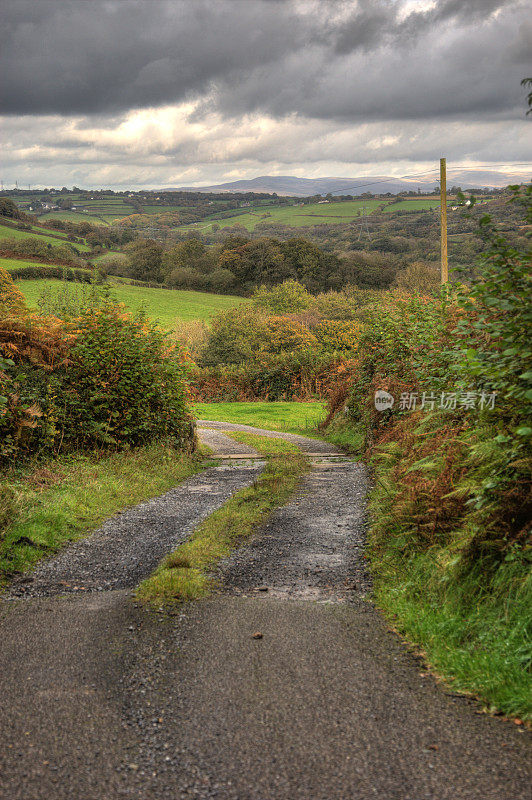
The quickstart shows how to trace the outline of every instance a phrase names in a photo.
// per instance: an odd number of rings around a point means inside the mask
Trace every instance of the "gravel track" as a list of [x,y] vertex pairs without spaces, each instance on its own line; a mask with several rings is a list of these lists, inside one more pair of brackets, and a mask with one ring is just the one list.
[[287,505],[277,511],[250,541],[233,552],[230,558],[221,563],[219,571],[226,590],[238,594],[254,592],[263,597],[268,589],[269,596],[313,599],[321,601],[348,602],[356,596],[364,596],[370,588],[370,580],[364,565],[363,553],[365,533],[365,497],[368,487],[368,479],[364,465],[347,460],[322,460],[314,463],[312,471],[304,479],[298,491]]
[[[198,420],[197,424],[200,431],[207,429],[214,431],[241,431],[271,438],[280,438],[293,443],[305,452],[316,453],[322,453],[325,455],[337,455],[341,456],[342,452],[337,447],[322,440],[312,439],[301,435],[278,431],[272,431],[235,423],[219,422],[203,420]],[[243,447],[243,445],[238,445],[238,447]]]
[[[96,591],[134,587],[143,578],[149,575],[167,553],[186,540],[199,523],[227,501],[234,493],[251,484],[263,469],[264,461],[245,462],[239,461],[211,468],[188,479],[175,488],[161,496],[142,503],[110,518],[97,530],[90,535],[67,546],[56,556],[39,563],[34,572],[12,585],[9,596],[43,596],[69,592]],[[227,440],[227,448],[236,443],[224,436]]]
[[[182,607],[175,617],[146,611],[132,603],[129,588],[230,494],[253,480],[263,466],[257,461],[234,461],[195,476],[161,497],[116,516],[90,537],[66,548],[58,557],[42,564],[22,597],[0,602],[0,694],[3,698],[0,732],[0,800],[278,800],[530,800],[529,737],[521,726],[482,715],[476,701],[442,690],[386,626],[367,598],[369,582],[362,555],[367,477],[363,465],[338,457],[338,450],[322,442],[242,426],[204,422],[203,440],[222,456],[249,451],[223,435],[223,430],[244,430],[293,440],[309,453],[321,453],[290,503],[275,512],[253,539],[220,565],[221,590],[207,599]],[[80,582],[88,591],[73,590]]]

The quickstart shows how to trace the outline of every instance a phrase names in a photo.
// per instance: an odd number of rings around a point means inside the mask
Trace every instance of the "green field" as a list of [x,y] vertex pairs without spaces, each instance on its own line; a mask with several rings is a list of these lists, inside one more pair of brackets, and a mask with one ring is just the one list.
[[[57,234],[61,239],[66,239],[68,235],[65,231],[55,231],[40,225],[32,225],[31,228],[32,231],[37,233],[42,234],[49,236],[53,234]],[[4,217],[0,217],[0,225],[4,225],[4,227],[10,230],[14,230],[9,224],[10,220]],[[19,233],[24,233],[24,231],[19,231]]]
[[122,214],[135,213],[134,207],[118,199],[114,201],[106,200],[82,200],[75,204],[77,206],[77,210],[82,209],[87,209],[92,212],[113,214],[111,213]]
[[125,262],[127,261],[127,256],[124,252],[116,250],[109,250],[105,252],[90,259],[92,264],[102,264],[106,262],[115,258],[119,258]]
[[[118,283],[112,285],[112,294],[119,302],[123,303],[130,309],[134,311],[143,308],[150,319],[158,320],[164,327],[172,328],[177,320],[193,320],[200,319],[207,320],[220,311],[228,309],[242,302],[242,298],[238,297],[197,292],[143,287]],[[62,285],[61,281],[52,279],[18,280],[17,284],[30,307],[36,307],[38,299],[45,287],[54,287],[58,288]]]
[[41,219],[59,220],[78,223],[85,222],[95,225],[107,225],[108,223],[101,218],[82,211],[62,211],[58,212],[52,212],[42,216]]
[[143,213],[148,214],[162,214],[168,212],[181,211],[186,210],[190,210],[189,207],[180,205],[142,205]]
[[[20,240],[29,238],[34,239],[56,246],[64,244],[64,236],[59,236],[59,238],[53,236],[42,234],[36,231],[28,231],[20,230],[3,225],[0,224],[0,239],[8,238]],[[90,247],[84,244],[73,243],[72,246],[81,251],[90,251]]]
[[44,235],[51,236],[52,234],[56,235],[62,239],[67,239],[68,235],[66,232],[59,230],[55,231],[41,225],[32,225],[32,231],[43,234]]
[[242,214],[237,214],[226,219],[217,219],[209,218],[202,222],[183,227],[205,230],[216,224],[222,227],[226,227],[238,224],[252,231],[258,223],[275,224],[283,224],[298,227],[303,227],[327,223],[331,224],[350,222],[365,210],[367,214],[375,209],[385,201],[378,200],[355,200],[342,202],[316,203],[305,205],[296,204],[288,206],[263,206]]
[[244,213],[235,212],[233,216],[223,219],[207,218],[201,222],[181,227],[182,231],[191,228],[203,231],[209,230],[216,223],[220,228],[241,225],[251,232],[259,223],[274,224],[283,224],[293,227],[303,227],[324,224],[344,224],[356,220],[360,214],[368,214],[383,206],[386,213],[392,213],[396,211],[421,211],[439,207],[439,197],[419,197],[421,198],[406,199],[398,203],[390,204],[388,199],[360,199],[351,201],[319,203],[304,205],[297,203],[287,206],[255,206]]
[[317,401],[313,402],[264,402],[232,402],[198,403],[194,404],[193,409],[197,418],[215,421],[239,423],[272,430],[309,434],[315,433],[317,425],[325,416],[326,403]]
[[26,267],[40,267],[55,266],[53,265],[43,264],[40,262],[28,259],[20,259],[4,258],[0,258],[0,268],[10,271],[17,268]]
[[429,210],[433,208],[439,208],[440,204],[440,200],[438,196],[433,198],[405,199],[398,203],[387,205],[384,210],[385,213],[393,213],[397,211],[414,211]]

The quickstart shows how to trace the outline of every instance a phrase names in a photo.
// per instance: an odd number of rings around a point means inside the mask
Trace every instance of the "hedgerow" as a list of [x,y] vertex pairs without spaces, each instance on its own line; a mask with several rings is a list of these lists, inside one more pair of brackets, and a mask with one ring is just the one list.
[[9,273],[14,280],[33,279],[43,279],[48,278],[88,283],[94,280],[94,272],[88,269],[64,267],[45,264],[35,264],[35,266],[27,266],[13,267],[9,269]]
[[[485,217],[480,222],[488,248],[477,270],[478,279],[472,286],[458,285],[436,297],[410,296],[396,290],[365,310],[355,369],[347,395],[347,413],[342,413],[343,424],[359,432],[376,474],[372,497],[369,545],[377,600],[399,628],[421,645],[434,665],[459,687],[480,693],[494,707],[523,716],[532,714],[526,695],[526,672],[532,665],[531,631],[532,620],[530,522],[532,515],[532,376],[528,332],[532,324],[530,254],[511,247]],[[375,392],[386,392],[395,399],[392,408],[376,409]],[[515,202],[525,202],[530,221],[532,191],[517,195]]]

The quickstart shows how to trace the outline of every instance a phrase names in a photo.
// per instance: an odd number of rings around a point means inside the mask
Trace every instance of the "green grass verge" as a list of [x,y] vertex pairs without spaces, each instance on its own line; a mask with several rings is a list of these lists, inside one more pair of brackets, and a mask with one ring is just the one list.
[[[501,564],[486,552],[459,564],[459,546],[471,536],[467,510],[464,518],[457,518],[454,532],[429,546],[418,535],[419,511],[427,505],[426,518],[431,519],[430,507],[434,501],[431,494],[405,499],[402,481],[412,471],[414,456],[405,454],[396,441],[376,449],[372,460],[374,487],[370,495],[370,525],[366,551],[373,578],[374,599],[396,631],[421,651],[434,673],[454,689],[479,697],[490,712],[500,711],[509,716],[532,721],[532,697],[530,693],[530,674],[532,663],[532,575],[530,571],[531,552],[512,551]],[[362,426],[339,416],[326,431],[325,439],[361,451],[365,448]],[[483,474],[469,472],[469,479],[475,485],[481,485]]]
[[[152,288],[114,283],[112,287],[112,294],[117,300],[133,311],[143,308],[150,319],[158,320],[165,328],[172,329],[177,320],[207,320],[220,311],[229,309],[242,302],[242,298],[233,296],[212,294],[199,292]],[[29,306],[35,308],[39,297],[45,287],[59,288],[61,282],[53,279],[35,280],[24,280],[16,282]]]
[[348,423],[344,417],[338,414],[322,433],[323,438],[327,441],[341,448],[347,452],[354,455],[363,453],[364,447],[364,434],[354,426]]
[[225,422],[239,423],[271,430],[303,434],[313,437],[317,436],[316,428],[325,415],[326,404],[320,401],[312,402],[227,402],[197,403],[193,405],[193,410],[197,418]]
[[19,471],[5,472],[0,482],[0,584],[14,573],[28,569],[40,559],[56,551],[67,542],[79,538],[98,526],[106,518],[127,507],[164,492],[204,467],[202,457],[184,455],[161,443],[132,450],[103,456],[78,454],[54,460]]
[[[393,467],[389,456],[376,460],[375,486],[370,499],[371,523],[368,540],[368,550],[374,582],[374,598],[397,631],[421,649],[430,667],[454,689],[475,695],[484,701],[487,710],[532,721],[532,696],[530,692],[530,669],[532,662],[532,574],[520,555],[507,557],[490,580],[486,577],[494,570],[488,556],[480,556],[457,572],[449,568],[457,558],[452,543],[440,543],[427,548],[415,543],[415,523],[413,519],[410,530],[398,519],[400,488],[393,476]],[[455,533],[456,539],[468,535],[465,526]]]
[[260,525],[275,508],[284,504],[298,485],[301,477],[308,470],[308,461],[297,447],[280,439],[262,437],[251,434],[237,432],[229,434],[236,440],[250,445],[268,457],[268,463],[263,473],[252,486],[237,493],[218,510],[211,515],[199,526],[190,539],[166,558],[152,575],[141,583],[137,590],[137,599],[153,607],[167,607],[179,602],[195,599],[206,595],[216,584],[212,571],[218,561],[227,556]]

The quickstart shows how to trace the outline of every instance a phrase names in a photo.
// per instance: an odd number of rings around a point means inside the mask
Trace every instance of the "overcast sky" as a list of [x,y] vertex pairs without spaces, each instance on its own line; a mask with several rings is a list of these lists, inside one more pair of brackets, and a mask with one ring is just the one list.
[[1,0],[0,52],[3,159],[0,175],[6,187],[19,185],[136,188],[206,184],[260,175],[335,176],[399,175],[433,169],[441,155],[447,156],[450,167],[532,161],[530,117],[525,120],[525,91],[519,81],[532,74],[532,17],[529,0],[39,0]]

